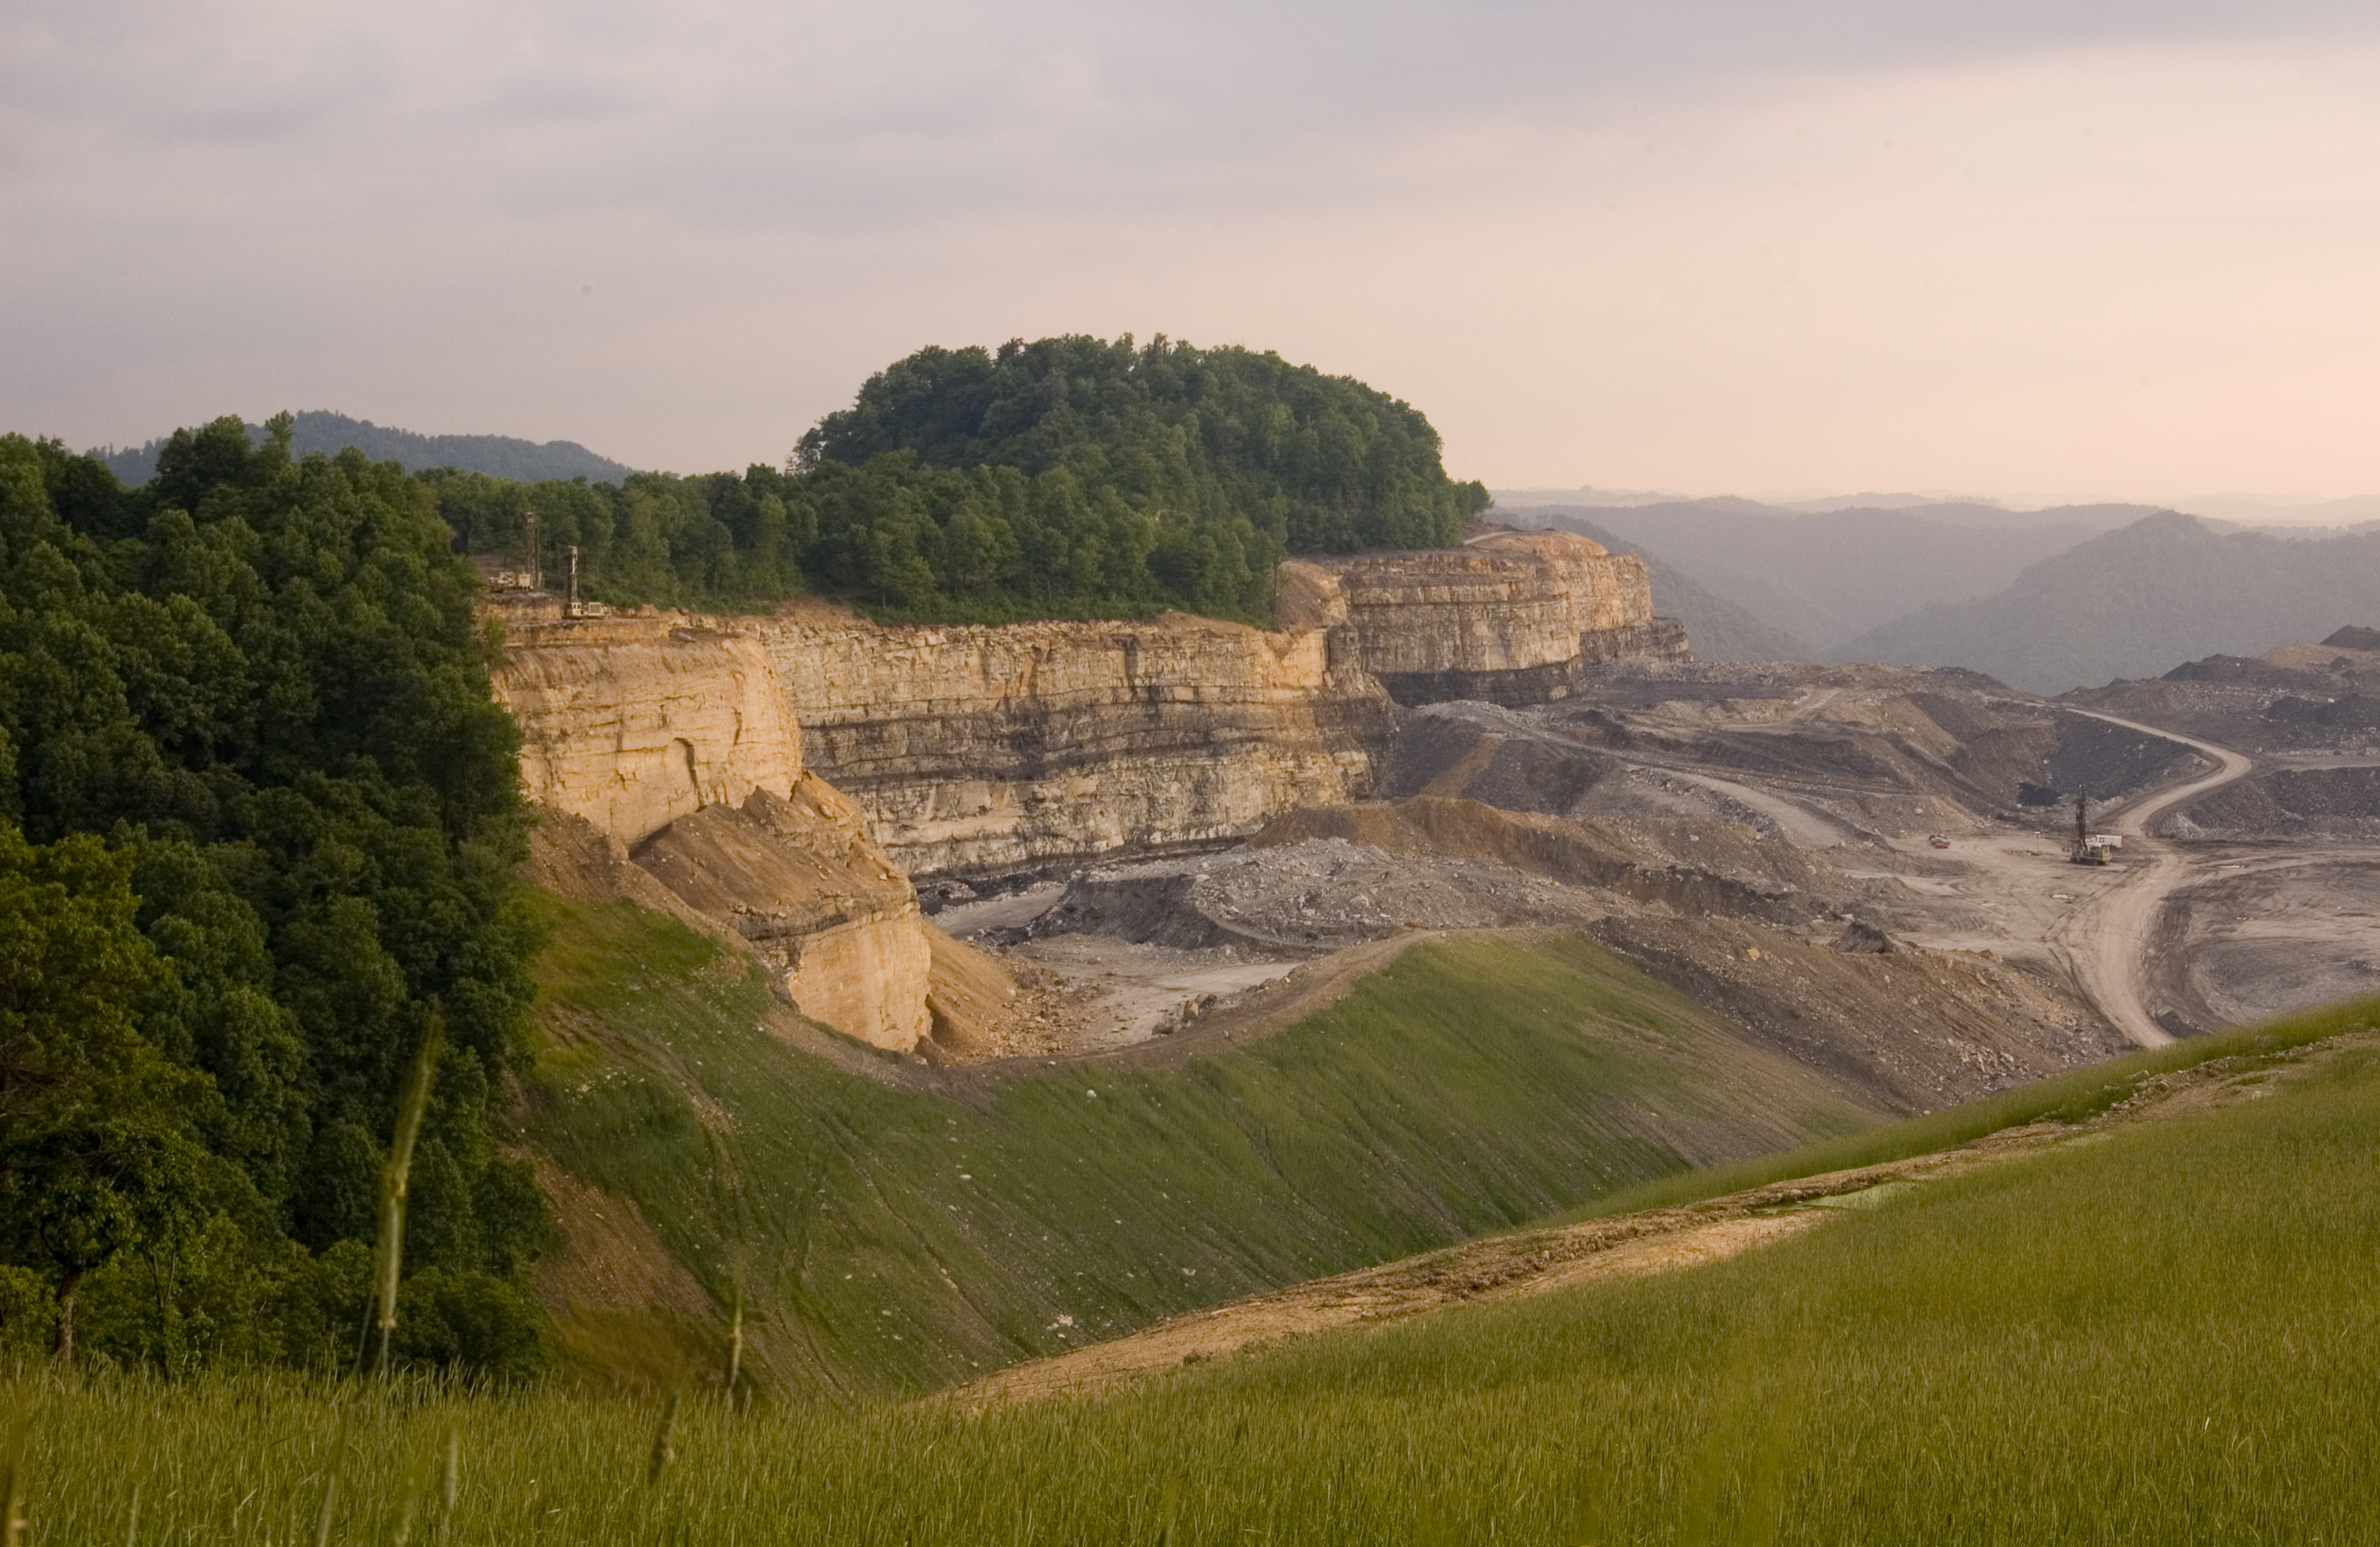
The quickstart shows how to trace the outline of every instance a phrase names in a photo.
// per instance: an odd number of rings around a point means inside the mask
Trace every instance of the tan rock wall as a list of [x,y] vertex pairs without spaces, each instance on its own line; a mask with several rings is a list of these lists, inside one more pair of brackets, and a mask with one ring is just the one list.
[[[1524,671],[1567,664],[1580,659],[1585,637],[1640,627],[1654,617],[1644,563],[1633,555],[1609,556],[1599,545],[1571,533],[1499,533],[1456,551],[1361,555],[1309,563],[1337,580],[1344,610],[1343,648],[1354,663],[1378,676]],[[1300,612],[1321,615],[1324,609],[1299,597]]]
[[868,837],[861,810],[814,774],[805,773],[786,797],[761,789],[736,806],[716,805],[677,820],[635,846],[633,859],[692,910],[732,927],[776,973],[781,990],[807,1017],[884,1048],[910,1049],[929,1030],[930,941],[915,894],[905,876]]
[[867,810],[873,837],[912,873],[989,871],[1135,848],[1173,847],[1243,836],[1281,810],[1357,798],[1370,786],[1373,751],[1390,725],[1390,707],[1376,684],[1352,666],[1335,665],[1323,631],[1271,632],[1218,621],[1171,615],[1149,623],[1038,623],[999,627],[880,627],[827,608],[804,608],[759,627],[768,652],[802,720],[807,762]]
[[513,619],[494,688],[521,726],[523,775],[532,799],[589,824],[686,909],[742,940],[776,972],[782,991],[808,1017],[878,1046],[909,1050],[929,1030],[928,930],[906,876],[868,837],[861,810],[802,767],[800,735],[790,700],[760,640],[736,626],[674,616],[568,621]]
[[531,799],[582,817],[623,843],[632,843],[678,818],[714,804],[736,805],[757,788],[786,795],[801,774],[800,737],[790,707],[760,643],[750,635],[671,617],[515,624],[507,629],[506,659],[494,676],[495,691],[522,726],[522,773]]

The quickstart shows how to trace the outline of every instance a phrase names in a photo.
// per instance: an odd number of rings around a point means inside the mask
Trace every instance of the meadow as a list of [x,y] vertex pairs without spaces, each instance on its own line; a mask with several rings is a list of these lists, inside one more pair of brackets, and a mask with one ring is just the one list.
[[[1111,1397],[966,1413],[939,1403],[657,1403],[578,1397],[553,1387],[480,1395],[422,1383],[341,1383],[255,1374],[174,1383],[140,1375],[19,1375],[0,1387],[0,1413],[20,1413],[26,1541],[874,1542],[2347,1542],[2380,1539],[2380,1055],[2348,1050],[2297,1070],[2304,1042],[2374,1018],[2367,1004],[2216,1041],[2195,1051],[2272,1066],[2269,1098],[2091,1131],[2029,1160],[1892,1191],[1769,1249],[1694,1270],[1489,1304],[1195,1366]],[[2069,1098],[2096,1108],[2172,1052],[2143,1058]]]

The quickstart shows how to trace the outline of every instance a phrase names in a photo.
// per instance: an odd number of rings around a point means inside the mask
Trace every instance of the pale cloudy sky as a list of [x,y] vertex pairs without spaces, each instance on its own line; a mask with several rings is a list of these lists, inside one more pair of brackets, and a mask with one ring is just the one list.
[[1455,473],[1493,482],[1731,491],[1904,488],[2161,498],[2221,489],[2336,496],[2380,490],[2380,6],[2295,1],[1636,0],[1633,3],[869,4],[0,0],[0,428],[125,444],[215,414],[321,406],[417,430],[572,438],[628,462],[689,471],[774,459],[873,369],[913,348],[1069,331],[1245,343],[1370,381],[1429,413]]

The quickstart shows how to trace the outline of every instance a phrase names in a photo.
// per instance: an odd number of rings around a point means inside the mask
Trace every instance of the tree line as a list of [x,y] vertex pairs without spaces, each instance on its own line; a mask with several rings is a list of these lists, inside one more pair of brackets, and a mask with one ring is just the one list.
[[1256,622],[1268,617],[1275,567],[1287,554],[1449,546],[1488,499],[1483,487],[1446,477],[1436,433],[1420,412],[1362,384],[1250,350],[1069,336],[987,348],[924,348],[868,380],[854,402],[802,436],[786,466],[690,477],[636,473],[616,485],[555,481],[528,484],[449,469],[423,474],[444,517],[472,551],[522,556],[528,517],[536,516],[550,573],[565,546],[579,547],[583,594],[600,602],[747,607],[808,592],[839,598],[889,620],[1000,622],[1030,617],[1145,616],[1168,607]]
[[231,420],[172,437],[148,486],[128,492],[101,462],[19,436],[0,436],[0,1352],[50,1347],[174,1368],[224,1358],[324,1366],[353,1358],[367,1310],[381,1163],[399,1083],[437,1007],[450,1033],[414,1170],[401,1354],[417,1360],[518,1372],[537,1363],[540,1322],[522,1272],[554,1232],[528,1164],[503,1145],[505,1080],[528,1055],[525,1022],[538,932],[512,871],[526,848],[516,727],[489,692],[490,643],[473,619],[477,581],[422,483],[358,454],[293,458],[285,418],[261,449]]

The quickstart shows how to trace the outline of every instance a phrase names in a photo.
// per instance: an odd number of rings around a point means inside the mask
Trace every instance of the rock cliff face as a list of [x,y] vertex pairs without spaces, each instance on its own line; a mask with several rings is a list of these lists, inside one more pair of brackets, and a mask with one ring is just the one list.
[[1683,658],[1683,631],[1654,615],[1645,564],[1633,555],[1613,556],[1591,541],[1566,532],[1505,532],[1483,539],[1456,551],[1371,554],[1300,562],[1283,598],[1288,615],[1329,627],[1335,654],[1374,676],[1403,706],[1470,698],[1514,706],[1566,697],[1582,664],[1635,655]]
[[633,859],[698,913],[726,921],[776,973],[783,991],[806,1016],[879,1046],[912,1048],[930,1030],[930,941],[913,888],[869,837],[858,808],[812,774],[804,774],[786,796],[759,788],[736,806],[714,805],[677,820],[633,847]]
[[730,627],[674,617],[513,622],[494,687],[521,725],[523,776],[532,799],[590,824],[595,834],[704,919],[738,935],[776,972],[782,989],[807,1016],[880,1046],[908,1050],[929,1029],[929,936],[909,881],[869,839],[859,809],[802,766],[799,732],[788,698],[759,640]]
[[[1051,867],[1118,853],[1178,850],[1244,838],[1283,811],[1367,798],[1402,704],[1472,698],[1522,705],[1565,697],[1585,663],[1632,654],[1683,655],[1683,636],[1654,615],[1643,565],[1567,533],[1500,533],[1460,550],[1300,561],[1282,566],[1275,629],[1176,615],[1144,623],[1039,623],[998,627],[880,627],[827,606],[802,606],[749,625],[650,617],[514,623],[501,690],[523,724],[525,773],[534,798],[588,819],[695,905],[781,953],[790,992],[807,1005],[827,992],[829,955],[868,951],[903,976],[922,953],[893,939],[916,907],[905,886],[861,879],[868,864],[790,855],[762,866],[736,846],[784,847],[792,832],[838,833],[848,810],[899,871],[953,878]],[[843,1005],[829,1021],[874,1041],[913,1039],[918,1013]]]
[[787,792],[801,774],[800,735],[763,649],[749,636],[676,619],[613,619],[516,623],[507,627],[507,658],[495,687],[521,726],[523,778],[531,799],[585,818],[623,843],[633,842],[677,819],[710,805],[736,805],[758,787]]
[[1281,810],[1359,798],[1394,709],[1373,679],[1350,663],[1335,663],[1326,631],[1271,632],[1212,620],[1171,615],[1149,623],[1039,623],[1000,627],[883,627],[827,609],[802,609],[759,629],[802,723],[808,764],[867,810],[874,837],[911,873],[986,873],[1137,849],[1181,847],[1244,836]]
[[1282,566],[1275,630],[1173,615],[1149,623],[1042,623],[1001,627],[880,627],[828,608],[801,608],[758,629],[801,720],[808,765],[862,806],[875,837],[914,875],[978,875],[1133,851],[1174,849],[1245,837],[1281,811],[1366,798],[1393,726],[1396,706],[1464,698],[1534,704],[1566,696],[1585,663],[1634,654],[1682,659],[1686,642],[1674,622],[1655,617],[1643,564],[1567,533],[1502,533],[1458,551],[1360,555]]

